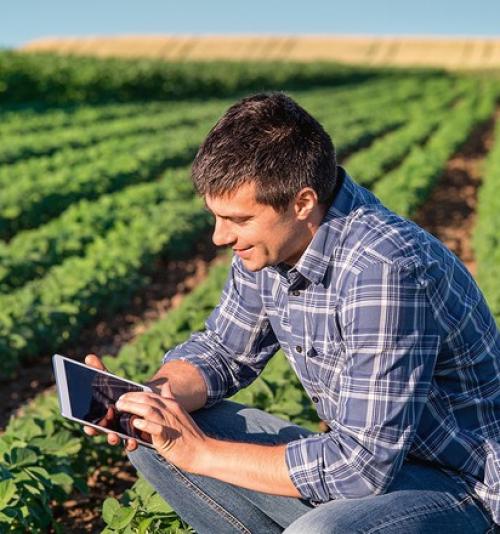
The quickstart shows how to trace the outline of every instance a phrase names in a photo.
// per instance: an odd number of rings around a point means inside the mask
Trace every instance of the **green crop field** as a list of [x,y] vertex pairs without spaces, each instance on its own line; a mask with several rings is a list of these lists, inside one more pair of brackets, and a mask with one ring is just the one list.
[[[297,64],[215,63],[193,64],[39,56],[1,52],[0,61],[0,379],[4,384],[20,375],[28,365],[72,342],[83,344],[82,331],[127,309],[134,295],[147,287],[157,260],[170,261],[191,257],[200,241],[209,239],[212,221],[191,186],[188,168],[201,141],[224,110],[239,97],[261,90],[284,90],[318,118],[333,138],[340,161],[357,182],[373,190],[390,208],[410,219],[428,199],[450,159],[477,129],[494,118],[500,89],[497,79],[427,70],[362,69],[326,63]],[[111,465],[123,455],[100,438],[94,440],[82,433],[81,427],[61,418],[54,393],[42,392],[0,433],[0,532],[64,532],[54,507],[76,493],[88,492],[88,473],[103,465]],[[165,351],[187,338],[192,331],[201,329],[208,314],[217,303],[227,272],[229,257],[223,256],[206,277],[177,307],[104,361],[111,371],[140,382],[154,374]],[[478,267],[478,281],[500,321],[500,204],[496,193],[500,175],[500,129],[496,128],[478,196],[477,221],[473,239]],[[265,410],[319,432],[319,418],[282,351],[251,386],[232,398]],[[168,532],[190,530],[144,481],[140,480],[119,499],[107,498],[101,510],[106,532]]]

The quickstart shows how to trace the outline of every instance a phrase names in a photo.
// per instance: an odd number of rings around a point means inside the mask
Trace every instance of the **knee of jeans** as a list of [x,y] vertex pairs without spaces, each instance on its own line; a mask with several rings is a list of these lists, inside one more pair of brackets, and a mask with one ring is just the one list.
[[138,448],[133,451],[127,451],[127,455],[130,461],[138,471],[144,474],[149,472],[154,473],[158,471],[162,464],[167,462],[156,452],[158,451],[146,446],[139,445]]
[[334,513],[337,511],[331,510],[329,514],[325,509],[320,512],[320,507],[307,512],[292,523],[283,531],[283,534],[302,534],[310,532],[317,534],[352,534],[355,532],[362,532],[355,523],[352,513],[342,513],[342,510],[338,510],[339,513]]

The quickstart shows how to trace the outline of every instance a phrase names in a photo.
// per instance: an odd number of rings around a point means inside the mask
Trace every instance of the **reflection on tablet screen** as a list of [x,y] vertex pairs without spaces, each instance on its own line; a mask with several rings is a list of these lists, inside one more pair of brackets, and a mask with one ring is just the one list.
[[110,430],[148,441],[148,435],[135,429],[131,424],[132,414],[117,412],[115,405],[119,397],[126,392],[144,391],[142,388],[108,375],[103,374],[65,360],[64,362],[70,399],[71,411],[73,416],[87,422],[105,427]]

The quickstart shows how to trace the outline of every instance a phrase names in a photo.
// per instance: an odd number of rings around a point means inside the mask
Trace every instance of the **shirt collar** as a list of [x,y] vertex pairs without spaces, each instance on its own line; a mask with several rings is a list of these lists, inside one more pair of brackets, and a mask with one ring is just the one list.
[[345,226],[348,215],[360,206],[376,199],[369,192],[355,183],[342,166],[337,166],[337,175],[339,184],[334,198],[313,238],[295,266],[291,267],[282,264],[272,267],[285,277],[292,285],[297,278],[298,273],[314,284],[319,284],[323,279],[333,254],[334,248]]

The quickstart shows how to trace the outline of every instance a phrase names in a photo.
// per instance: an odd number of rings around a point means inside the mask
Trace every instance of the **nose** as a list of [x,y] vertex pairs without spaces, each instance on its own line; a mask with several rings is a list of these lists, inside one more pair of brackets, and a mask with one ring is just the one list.
[[225,246],[233,244],[236,240],[234,233],[230,228],[227,221],[220,219],[216,219],[215,226],[212,237],[213,243],[217,246]]

